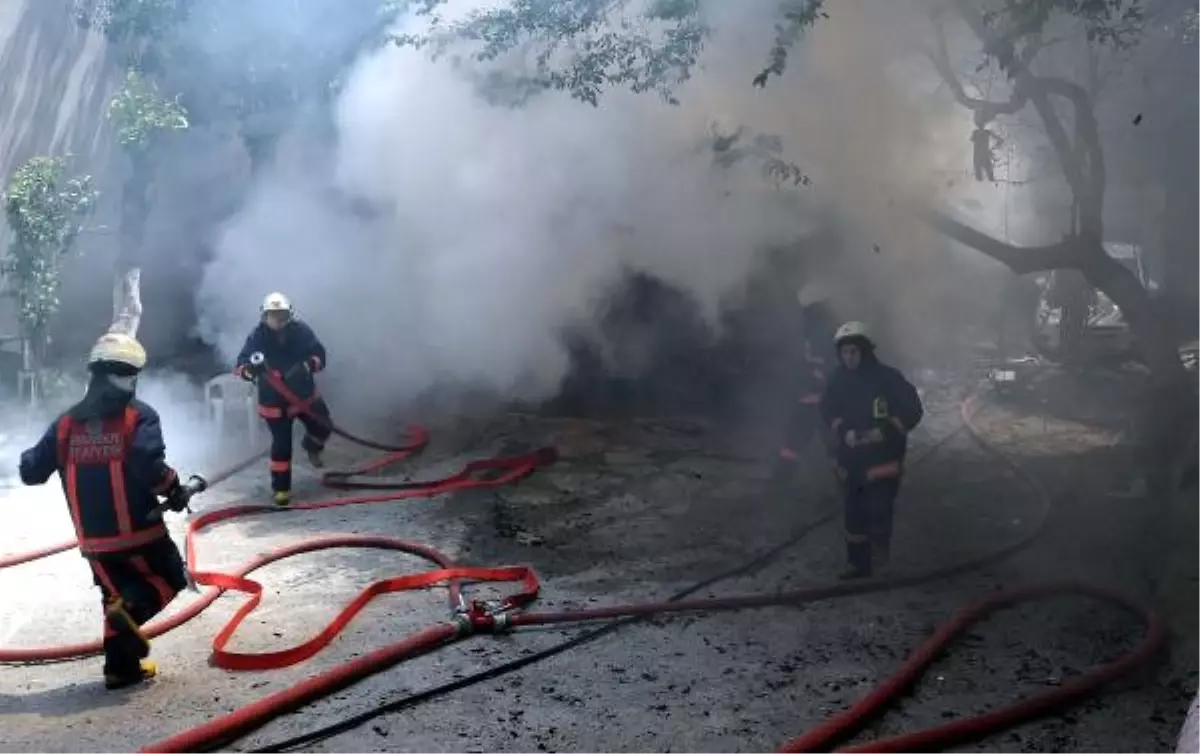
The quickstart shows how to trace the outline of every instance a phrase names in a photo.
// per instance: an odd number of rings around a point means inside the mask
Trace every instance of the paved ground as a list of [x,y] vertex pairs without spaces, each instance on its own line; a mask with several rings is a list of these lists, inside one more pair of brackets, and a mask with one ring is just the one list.
[[[1137,475],[1114,422],[1078,412],[1050,417],[1036,399],[988,406],[979,425],[1050,489],[1055,499],[1046,535],[1034,549],[983,572],[918,588],[804,606],[641,623],[541,664],[372,723],[317,746],[321,751],[768,750],[860,697],[962,603],[997,586],[1075,575],[1123,586],[1164,606],[1175,632],[1171,651],[1157,666],[1054,719],[1025,725],[962,750],[1150,751],[1171,749],[1197,684],[1197,544],[1195,498],[1169,503],[1140,498]],[[468,456],[551,442],[563,450],[563,462],[514,489],[245,521],[221,526],[203,537],[200,556],[206,567],[233,563],[317,532],[371,532],[413,538],[469,563],[532,563],[544,577],[544,607],[660,598],[748,559],[834,507],[833,500],[767,493],[768,470],[700,421],[596,423],[507,416],[445,432],[413,468],[421,476],[441,476]],[[99,660],[0,669],[5,750],[127,750],[210,718],[446,616],[442,595],[437,593],[390,597],[369,608],[334,646],[296,669],[240,675],[207,666],[208,642],[237,605],[231,597],[154,645],[165,674],[152,687],[110,695],[98,684]],[[900,705],[864,731],[862,739],[925,727],[1046,689],[1131,645],[1138,627],[1129,617],[1083,600],[1063,599],[1010,610],[971,632]],[[967,556],[1016,536],[1039,516],[1037,501],[960,433],[913,473],[902,496],[892,569],[904,573]],[[412,559],[379,552],[333,551],[270,566],[259,574],[270,594],[236,639],[240,650],[279,648],[307,638],[366,582],[419,566]],[[479,637],[403,665],[278,721],[238,743],[250,749],[555,643],[573,631],[544,630],[503,637]],[[0,645],[25,646],[97,635],[99,617],[95,593],[76,554],[66,554],[0,573]],[[825,582],[841,563],[840,525],[824,526],[756,573],[716,585],[712,595],[762,591]],[[0,533],[0,553],[26,549],[68,534],[65,508],[52,489],[7,494],[0,506],[21,510]],[[931,416],[918,434],[914,454],[957,427],[954,404],[962,388],[930,381],[925,386]],[[207,495],[206,506],[263,492],[256,474]],[[1080,407],[1113,387],[1069,383]],[[318,494],[311,475],[304,476],[299,494]]]

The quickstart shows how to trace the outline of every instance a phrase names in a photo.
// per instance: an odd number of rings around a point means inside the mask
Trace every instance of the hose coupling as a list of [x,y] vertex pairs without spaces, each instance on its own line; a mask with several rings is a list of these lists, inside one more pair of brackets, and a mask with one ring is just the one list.
[[463,615],[469,615],[471,611],[471,606],[468,602],[464,594],[460,592],[457,596],[457,603],[453,609],[454,616]]
[[508,611],[512,609],[512,605],[505,601],[473,601],[468,616],[475,631],[491,633],[504,633],[512,627]]
[[475,623],[470,615],[466,613],[457,613],[451,618],[451,622],[454,626],[456,630],[456,636],[461,638],[471,635],[474,631]]

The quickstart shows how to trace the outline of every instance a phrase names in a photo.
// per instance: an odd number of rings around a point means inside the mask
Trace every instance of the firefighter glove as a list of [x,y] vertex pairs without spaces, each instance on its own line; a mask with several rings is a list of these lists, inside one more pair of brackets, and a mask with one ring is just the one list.
[[26,453],[22,454],[19,465],[19,475],[23,483],[29,485],[34,484],[33,477],[33,460],[29,456],[28,450]]
[[180,512],[186,509],[193,493],[190,487],[177,483],[168,493],[166,499],[169,508],[175,512]]

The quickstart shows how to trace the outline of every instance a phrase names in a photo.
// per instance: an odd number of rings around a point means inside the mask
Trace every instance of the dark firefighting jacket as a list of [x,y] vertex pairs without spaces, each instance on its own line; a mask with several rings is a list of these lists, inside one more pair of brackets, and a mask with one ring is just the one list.
[[[238,356],[234,372],[240,375],[250,367],[250,356],[258,351],[264,355],[267,368],[280,378],[296,397],[309,404],[319,396],[312,374],[326,367],[326,350],[310,326],[299,320],[293,319],[278,331],[271,330],[265,323],[261,323],[251,332]],[[259,377],[258,382],[259,413],[266,419],[276,419],[299,413],[299,407],[289,406],[287,399],[276,390],[265,377]]]
[[[896,477],[901,475],[907,448],[907,436],[923,418],[923,407],[915,387],[896,369],[878,361],[870,349],[864,351],[861,364],[857,370],[848,370],[840,366],[835,370],[821,399],[820,409],[823,420],[838,440],[836,458],[841,471],[860,481]],[[853,429],[859,437],[877,428],[882,435],[882,441],[850,448],[844,440],[848,431]]]
[[820,302],[803,307],[801,318],[804,338],[807,352],[802,373],[802,404],[816,405],[836,364],[836,351],[832,345],[836,328],[829,308]]
[[158,413],[146,403],[133,398],[122,410],[104,419],[79,420],[67,413],[52,423],[37,444],[22,453],[19,469],[22,482],[32,485],[45,483],[55,471],[59,474],[82,555],[97,556],[135,549],[169,536],[162,520],[152,521],[149,515],[158,502],[158,496],[168,494],[179,482],[177,472],[165,461],[165,448]]

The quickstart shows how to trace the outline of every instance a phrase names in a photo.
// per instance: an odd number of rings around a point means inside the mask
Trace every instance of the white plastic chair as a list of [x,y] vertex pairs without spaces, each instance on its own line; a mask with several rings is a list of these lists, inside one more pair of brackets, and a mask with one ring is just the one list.
[[252,447],[257,447],[260,429],[260,420],[257,414],[257,399],[255,386],[231,374],[221,374],[208,381],[205,386],[205,401],[207,418],[215,427],[218,436],[224,437],[226,418],[231,411],[237,414],[244,414],[244,419],[238,416],[238,421],[247,421],[248,439]]

